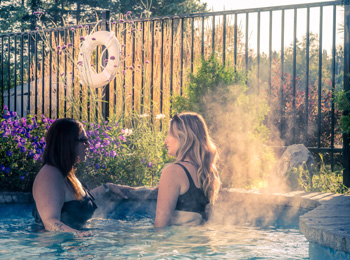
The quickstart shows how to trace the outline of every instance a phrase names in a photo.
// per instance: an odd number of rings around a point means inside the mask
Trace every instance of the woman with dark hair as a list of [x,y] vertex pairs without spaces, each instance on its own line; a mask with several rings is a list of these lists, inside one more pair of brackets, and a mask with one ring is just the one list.
[[176,114],[170,122],[169,131],[165,141],[169,154],[176,158],[175,163],[170,164],[163,168],[159,184],[155,223],[155,227],[163,227],[172,224],[199,224],[207,219],[206,210],[206,206],[210,203],[214,203],[217,194],[221,184],[216,167],[217,155],[217,150],[215,145],[209,135],[207,126],[202,116],[196,113],[190,112]]
[[[97,207],[94,201],[94,196],[110,191],[120,195],[124,198],[127,198],[121,191],[118,185],[110,183],[102,185],[90,191],[85,187],[81,183],[76,176],[74,165],[77,163],[85,160],[88,146],[88,139],[82,124],[78,121],[68,118],[63,118],[55,121],[49,129],[46,135],[46,145],[43,156],[43,166],[35,178],[33,185],[33,195],[35,202],[35,206],[33,210],[33,214],[37,223],[42,223],[47,231],[52,231],[75,232],[82,236],[90,235],[90,232],[80,232],[78,231],[93,214]],[[128,189],[133,189],[129,187],[122,187]]]

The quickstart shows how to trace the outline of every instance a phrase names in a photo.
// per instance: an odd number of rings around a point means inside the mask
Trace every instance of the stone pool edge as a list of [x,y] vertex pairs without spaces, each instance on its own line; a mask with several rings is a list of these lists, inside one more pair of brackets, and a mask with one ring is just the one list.
[[[299,229],[309,241],[344,252],[350,252],[350,196],[326,193],[308,193],[300,191],[285,193],[271,193],[255,190],[233,189],[222,189],[220,196],[228,203],[233,203],[248,201],[252,203],[275,204],[301,208],[310,210],[299,218]],[[33,202],[32,194],[29,192],[0,192],[0,204],[25,203],[29,203]],[[145,187],[141,187],[133,191],[129,191],[128,196],[130,200],[147,199],[156,199],[156,192],[151,188]],[[219,204],[225,202],[221,201]]]

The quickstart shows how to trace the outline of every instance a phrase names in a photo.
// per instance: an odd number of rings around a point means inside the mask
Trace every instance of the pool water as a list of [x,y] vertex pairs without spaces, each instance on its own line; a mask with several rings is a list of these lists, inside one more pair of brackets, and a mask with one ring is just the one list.
[[154,214],[147,212],[134,211],[130,214],[124,213],[109,214],[106,218],[92,218],[87,225],[87,229],[93,231],[94,237],[79,238],[69,233],[39,232],[34,231],[30,204],[13,204],[11,205],[0,205],[0,259],[35,259],[39,258],[48,259],[308,259],[309,244],[303,235],[299,232],[297,220],[292,223],[284,223],[284,227],[278,223],[262,227],[245,225],[237,226],[229,226],[214,224],[195,227],[188,227],[182,226],[170,227],[160,231],[155,231],[153,227]]

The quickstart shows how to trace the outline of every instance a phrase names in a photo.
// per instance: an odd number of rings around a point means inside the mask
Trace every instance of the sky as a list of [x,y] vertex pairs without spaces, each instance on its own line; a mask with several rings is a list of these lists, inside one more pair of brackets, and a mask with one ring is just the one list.
[[[208,8],[212,11],[234,10],[285,5],[292,5],[305,3],[324,2],[327,0],[201,0],[201,2],[205,2],[208,4]],[[333,7],[324,7],[323,12],[323,37],[322,44],[324,49],[331,52],[332,44],[332,37],[328,37],[333,33]],[[279,50],[281,45],[281,11],[277,12],[273,12],[272,45],[272,50]],[[285,12],[285,39],[284,37],[285,46],[289,46],[293,41],[293,22],[289,22],[294,20],[294,13],[292,9]],[[253,13],[249,15],[249,47],[256,50],[257,42],[257,13]],[[301,39],[302,36],[306,34],[306,9],[298,9],[297,18],[297,39]],[[320,8],[310,8],[310,31],[319,34]],[[266,12],[261,14],[261,36],[269,34],[269,14]],[[268,37],[261,37],[260,46],[261,52],[268,53]],[[339,24],[343,22],[343,13],[341,7],[337,7],[336,23],[338,28]],[[238,16],[238,24],[241,24],[243,30],[245,31],[245,16]],[[337,32],[336,40],[336,44],[342,43],[343,39],[343,35]]]

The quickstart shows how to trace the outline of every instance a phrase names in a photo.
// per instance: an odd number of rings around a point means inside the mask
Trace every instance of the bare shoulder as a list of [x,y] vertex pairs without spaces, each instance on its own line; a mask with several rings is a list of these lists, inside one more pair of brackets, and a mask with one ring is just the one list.
[[64,178],[61,172],[55,167],[47,165],[44,165],[39,172],[36,177],[34,181],[33,188],[33,192],[34,192],[37,186],[43,187],[44,186],[48,187],[53,186],[61,186],[60,184],[64,185]]
[[176,173],[174,174],[179,173],[180,173],[184,170],[180,166],[174,163],[172,163],[167,165],[163,168],[162,173],[162,175],[170,175]]

